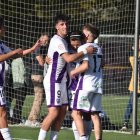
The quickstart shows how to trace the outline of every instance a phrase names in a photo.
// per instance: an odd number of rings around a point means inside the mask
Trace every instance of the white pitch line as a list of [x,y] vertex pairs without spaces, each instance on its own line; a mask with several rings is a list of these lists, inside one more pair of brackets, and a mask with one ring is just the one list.
[[16,138],[11,138],[14,140],[34,140],[32,139],[28,139]]

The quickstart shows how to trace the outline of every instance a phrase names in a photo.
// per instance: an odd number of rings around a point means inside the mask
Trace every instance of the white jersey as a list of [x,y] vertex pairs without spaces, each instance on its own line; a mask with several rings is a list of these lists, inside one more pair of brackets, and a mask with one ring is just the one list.
[[[69,91],[70,90],[75,91],[76,88],[78,83],[78,75],[73,79],[71,79],[70,74],[71,71],[76,68],[77,62],[78,61],[74,61],[67,64],[68,80],[68,83],[67,83]],[[77,53],[76,50],[70,50],[69,48],[69,53],[72,54]]]
[[102,55],[103,55],[102,53],[102,49],[95,43],[87,43],[78,48],[78,52],[82,51],[83,49],[88,47],[89,45],[93,45],[96,49],[97,47],[97,53],[92,55],[85,55],[84,58],[79,61],[79,64],[77,64],[77,66],[80,65],[80,62],[81,64],[83,60],[87,60],[89,64],[89,67],[87,71],[79,75],[79,80],[78,87],[76,87],[80,90],[84,90],[89,91],[96,93],[100,93],[102,94],[103,90],[102,92],[103,81],[102,72],[101,63]]
[[51,40],[50,43],[48,51],[48,56],[51,60],[51,64],[49,64],[49,65],[46,76],[45,77],[44,82],[50,83],[54,82],[55,83],[60,83],[65,82],[67,81],[66,74],[67,76],[66,70],[67,64],[65,60],[63,59],[61,55],[64,53],[68,52],[68,45],[66,41],[58,35],[54,35]]

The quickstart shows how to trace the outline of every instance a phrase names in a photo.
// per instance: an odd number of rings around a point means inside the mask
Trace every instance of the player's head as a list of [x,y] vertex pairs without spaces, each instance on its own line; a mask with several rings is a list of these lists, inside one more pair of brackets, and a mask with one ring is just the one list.
[[84,35],[83,34],[81,31],[73,31],[72,33],[71,31],[70,38],[70,43],[73,48],[76,49],[81,45],[83,44]]
[[49,37],[46,33],[42,33],[40,37],[40,40],[42,43],[41,42],[42,46],[47,46],[49,42]]
[[2,17],[0,15],[0,36],[3,36],[5,32],[4,21]]
[[87,24],[83,26],[82,30],[87,39],[93,39],[93,42],[97,37],[98,39],[98,37],[100,33],[98,29],[94,26],[91,24]]
[[55,17],[54,21],[55,25],[55,28],[57,32],[57,34],[61,36],[62,37],[66,37],[66,36],[68,33],[69,21],[70,19],[67,15],[63,14],[59,14]]

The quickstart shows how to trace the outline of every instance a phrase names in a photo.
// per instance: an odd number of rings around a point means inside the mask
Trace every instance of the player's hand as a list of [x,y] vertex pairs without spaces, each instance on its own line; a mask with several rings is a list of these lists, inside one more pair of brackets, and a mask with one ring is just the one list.
[[23,50],[20,48],[19,48],[15,50],[16,52],[17,57],[22,57],[23,55]]
[[35,50],[40,47],[41,47],[42,43],[40,40],[37,40],[37,41],[32,48],[34,50]]
[[17,49],[13,51],[12,50],[13,56],[12,57],[13,59],[18,58],[23,56],[23,50],[20,48]]
[[76,76],[72,70],[70,73],[70,77],[73,79],[76,79]]
[[97,48],[93,47],[94,46],[90,46],[86,48],[88,54],[92,54],[97,53]]
[[47,64],[51,64],[52,62],[51,58],[50,58],[47,56],[46,55],[45,61]]

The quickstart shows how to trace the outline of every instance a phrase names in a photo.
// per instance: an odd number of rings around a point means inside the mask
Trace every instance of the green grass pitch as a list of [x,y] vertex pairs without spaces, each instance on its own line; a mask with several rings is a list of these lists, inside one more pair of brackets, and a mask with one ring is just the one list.
[[[105,111],[109,117],[112,123],[116,124],[117,125],[121,125],[123,120],[123,117],[126,105],[128,101],[129,96],[104,96],[103,99],[103,107]],[[10,126],[10,130],[13,138],[13,140],[37,140],[38,135],[39,131],[39,128],[35,128],[16,126]],[[140,135],[133,135],[130,133],[124,134],[126,133],[116,132],[110,132],[112,131],[106,132],[107,131],[103,132],[103,140],[140,140]],[[23,115],[26,119],[28,115],[29,114],[33,99],[34,96],[27,96],[24,104],[23,111]],[[59,140],[74,140],[74,138],[72,130],[68,129],[64,129],[60,131]],[[44,102],[41,109],[41,115],[43,115],[46,113],[47,109],[45,102]],[[138,108],[138,122],[140,122],[139,117],[140,119],[140,103],[139,101]],[[95,140],[94,135],[94,131],[91,136],[90,140]],[[130,121],[131,125],[132,123],[132,118]],[[11,105],[14,105],[14,101],[13,104]],[[131,128],[130,131],[132,130]],[[49,134],[48,137],[49,139]]]
[[[21,127],[10,127],[10,130],[13,137],[13,140],[37,140],[38,135],[39,131],[39,128],[22,127]],[[134,135],[121,133],[109,132],[103,132],[103,140],[140,140],[140,135]],[[72,130],[67,129],[63,129],[62,131],[61,129],[59,136],[59,140],[74,140],[74,138]],[[93,131],[90,139],[91,140],[95,140],[94,136],[94,132]],[[48,136],[46,139],[46,140],[49,139],[49,133]]]

